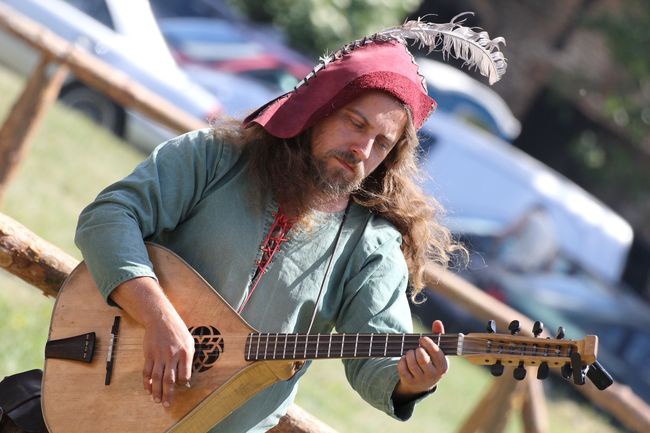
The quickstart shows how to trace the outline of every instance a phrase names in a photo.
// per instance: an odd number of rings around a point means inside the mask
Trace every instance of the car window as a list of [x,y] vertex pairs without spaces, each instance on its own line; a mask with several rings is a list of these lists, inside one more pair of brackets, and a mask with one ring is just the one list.
[[115,30],[115,27],[105,0],[63,0],[65,1],[113,30]]

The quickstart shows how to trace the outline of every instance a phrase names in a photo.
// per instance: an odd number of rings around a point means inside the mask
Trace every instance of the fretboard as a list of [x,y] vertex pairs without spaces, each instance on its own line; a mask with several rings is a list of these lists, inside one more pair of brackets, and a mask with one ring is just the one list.
[[294,359],[298,360],[315,359],[354,358],[399,357],[408,351],[418,347],[420,338],[426,336],[430,338],[448,355],[454,355],[462,352],[463,334],[365,334],[347,334],[343,333],[323,334],[251,333],[247,338],[245,358],[247,361],[266,360],[287,360]]

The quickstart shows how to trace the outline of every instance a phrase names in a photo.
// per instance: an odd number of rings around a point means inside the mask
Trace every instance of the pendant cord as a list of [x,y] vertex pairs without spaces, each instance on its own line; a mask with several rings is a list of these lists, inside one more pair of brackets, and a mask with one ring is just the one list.
[[338,247],[343,227],[351,205],[352,201],[353,200],[349,200],[343,215],[342,220],[340,224],[337,232],[333,249],[332,253],[329,258],[328,264],[323,278],[321,284],[317,298],[315,303],[312,315],[308,329],[306,334],[310,334],[314,323],[320,302],[323,292],[325,283],[329,276],[333,259],[336,254]]

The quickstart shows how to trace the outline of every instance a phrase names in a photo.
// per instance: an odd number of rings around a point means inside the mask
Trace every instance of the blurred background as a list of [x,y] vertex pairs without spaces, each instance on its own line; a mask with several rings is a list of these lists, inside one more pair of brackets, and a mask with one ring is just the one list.
[[[508,74],[494,86],[456,61],[413,50],[438,109],[421,130],[421,165],[427,176],[423,187],[447,208],[444,221],[471,252],[470,264],[453,269],[478,287],[552,330],[563,325],[571,339],[594,333],[600,336],[600,359],[618,381],[627,385],[646,402],[650,402],[650,254],[650,56],[650,4],[642,0],[554,0],[550,1],[472,0],[95,0],[0,0],[6,5],[88,51],[197,118],[240,117],[290,89],[312,69],[319,56],[365,34],[423,16],[434,22],[445,22],[465,11],[465,25],[481,27],[507,41]],[[59,95],[60,106],[49,113],[16,180],[12,183],[0,210],[79,259],[72,241],[77,215],[102,187],[130,171],[151,149],[176,133],[137,112],[121,106],[70,74]],[[5,272],[0,278],[0,376],[40,366],[52,302]],[[339,366],[314,366],[303,385],[298,402],[342,432],[363,431],[373,414],[359,402],[331,402],[322,392],[351,395]],[[373,431],[415,430],[435,420],[439,431],[454,431],[490,381],[484,370],[458,362],[463,375],[450,374],[450,390],[438,392],[415,428],[389,424],[381,417]],[[34,51],[0,27],[0,115],[4,118],[39,58]],[[625,431],[619,423],[595,412],[575,393],[548,382],[550,411],[560,420],[553,431]],[[482,332],[485,326],[464,308],[429,291],[426,302],[413,306],[414,317],[426,328],[434,318],[443,318],[449,332]],[[515,419],[507,431],[522,431]],[[356,418],[346,414],[353,406]]]

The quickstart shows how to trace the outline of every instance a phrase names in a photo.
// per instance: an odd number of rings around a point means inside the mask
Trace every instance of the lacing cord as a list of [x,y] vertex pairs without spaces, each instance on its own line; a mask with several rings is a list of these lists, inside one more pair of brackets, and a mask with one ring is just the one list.
[[288,240],[287,234],[292,225],[282,212],[279,209],[275,214],[275,219],[262,245],[262,257],[257,262],[257,267],[252,285],[245,299],[238,309],[240,315],[253,293],[257,287],[262,277],[267,271],[273,257],[280,249],[281,244]]

